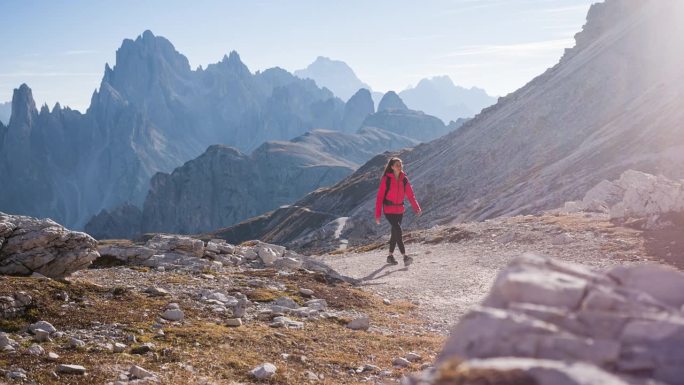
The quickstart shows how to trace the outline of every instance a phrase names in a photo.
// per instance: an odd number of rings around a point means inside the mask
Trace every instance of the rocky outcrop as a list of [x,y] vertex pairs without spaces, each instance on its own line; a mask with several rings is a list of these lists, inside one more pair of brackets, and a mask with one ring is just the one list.
[[63,278],[78,270],[88,267],[99,255],[97,251],[97,242],[91,237],[84,233],[70,231],[50,219],[39,219],[28,217],[10,215],[0,212],[0,274],[17,275],[29,275],[36,273],[52,278]]
[[397,93],[393,91],[389,91],[385,93],[378,106],[377,110],[378,112],[396,110],[408,110],[408,107],[404,103]]
[[110,210],[103,209],[100,213],[93,217],[85,226],[85,231],[96,239],[131,239],[139,235],[142,230],[142,211],[136,206],[129,204],[125,204],[114,209]]
[[367,89],[363,88],[357,91],[347,102],[345,106],[342,124],[342,131],[347,132],[356,132],[361,126],[366,117],[375,112],[374,103],[370,93]]
[[608,213],[611,219],[622,222],[630,222],[642,228],[652,230],[672,225],[671,219],[684,217],[684,181],[675,181],[662,176],[657,176],[633,170],[628,170],[621,175],[619,179],[613,182],[604,180],[587,192],[582,201],[567,202],[564,207],[564,211],[591,211]]
[[602,272],[544,257],[526,255],[515,260],[498,275],[488,296],[481,305],[463,317],[453,330],[436,362],[437,369],[423,375],[422,383],[429,384],[446,375],[445,370],[463,360],[462,369],[478,368],[496,371],[522,370],[536,380],[539,385],[557,385],[552,376],[566,377],[566,384],[628,383],[646,384],[650,378],[673,385],[684,384],[684,312],[684,273],[661,265],[643,265],[621,266]]
[[325,264],[313,258],[296,253],[282,246],[256,241],[251,241],[238,245],[231,244],[222,239],[212,239],[205,241],[192,237],[174,234],[156,234],[144,243],[108,243],[99,246],[99,253],[101,257],[95,262],[96,266],[126,265],[150,267],[165,270],[180,270],[196,272],[209,271],[220,269],[225,266],[239,266],[255,268],[271,268],[283,271],[293,271],[303,268],[307,270],[322,273],[332,281],[343,281],[356,284],[358,280],[341,275]]
[[373,127],[378,128],[403,136],[413,138],[422,142],[426,142],[437,138],[444,135],[450,131],[449,127],[445,126],[441,120],[433,116],[417,111],[406,109],[385,109],[368,116],[362,124],[362,127]]

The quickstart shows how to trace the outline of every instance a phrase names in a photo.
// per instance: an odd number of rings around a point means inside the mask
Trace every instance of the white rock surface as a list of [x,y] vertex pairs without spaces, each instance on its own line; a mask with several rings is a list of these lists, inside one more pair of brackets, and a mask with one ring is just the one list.
[[633,265],[616,267],[604,273],[534,255],[524,255],[514,260],[498,275],[488,296],[481,305],[467,313],[453,329],[437,361],[437,367],[455,357],[469,360],[464,367],[484,367],[502,370],[509,367],[521,369],[537,380],[540,385],[577,384],[626,384],[625,375],[636,375],[635,384],[643,384],[650,378],[672,385],[684,385],[684,314],[680,306],[684,300],[684,290],[675,290],[684,284],[684,277],[680,272],[658,265]]
[[255,368],[250,371],[250,375],[258,379],[267,379],[275,376],[277,370],[276,366],[270,363],[265,363]]
[[97,249],[97,241],[85,233],[71,231],[49,219],[40,219],[24,216],[10,215],[0,212],[0,274],[19,275],[29,275],[36,273],[52,278],[63,278],[78,270],[88,267],[99,255]]

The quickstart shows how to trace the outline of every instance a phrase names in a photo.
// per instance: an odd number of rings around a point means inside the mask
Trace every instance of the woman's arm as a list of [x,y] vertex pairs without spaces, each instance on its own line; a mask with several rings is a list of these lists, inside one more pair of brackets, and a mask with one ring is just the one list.
[[422,210],[418,203],[416,199],[411,185],[407,178],[406,181],[405,191],[406,195],[409,200],[414,212],[418,213],[422,211]]

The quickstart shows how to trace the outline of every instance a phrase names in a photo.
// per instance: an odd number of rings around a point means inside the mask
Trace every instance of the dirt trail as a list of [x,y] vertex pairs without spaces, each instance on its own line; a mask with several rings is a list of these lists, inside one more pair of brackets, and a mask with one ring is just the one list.
[[420,312],[429,322],[429,330],[447,334],[451,325],[472,306],[480,302],[487,293],[499,270],[513,258],[529,251],[599,268],[645,260],[646,253],[641,232],[611,224],[605,216],[584,214],[567,215],[520,216],[432,229],[405,234],[407,252],[414,257],[414,263],[406,269],[401,262],[397,266],[386,265],[387,247],[359,253],[349,251],[342,254],[324,255],[319,257],[342,274],[361,279],[363,288],[373,291],[390,300],[408,300],[418,304]]

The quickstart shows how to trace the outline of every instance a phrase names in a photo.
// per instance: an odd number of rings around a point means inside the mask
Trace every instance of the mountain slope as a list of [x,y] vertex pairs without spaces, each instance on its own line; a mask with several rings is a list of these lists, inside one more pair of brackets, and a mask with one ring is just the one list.
[[[684,111],[681,107],[684,78],[680,65],[684,56],[684,4],[673,0],[636,2],[612,0],[592,5],[582,31],[576,35],[576,46],[566,52],[558,64],[523,87],[482,112],[458,130],[427,144],[400,153],[425,213],[417,220],[410,214],[404,219],[407,226],[428,227],[435,224],[535,212],[559,206],[565,201],[577,199],[602,179],[616,179],[627,168],[678,178],[684,177]],[[222,230],[223,234],[249,235],[280,242],[291,242],[339,217],[349,217],[343,230],[363,229],[367,237],[377,229],[371,221],[378,177],[386,157],[371,160],[350,177],[330,188],[310,194],[290,208],[299,224],[292,231],[287,228],[288,218],[276,211],[268,218],[260,217],[261,228],[271,230],[251,233],[244,229],[255,228],[253,221],[231,229]]]

